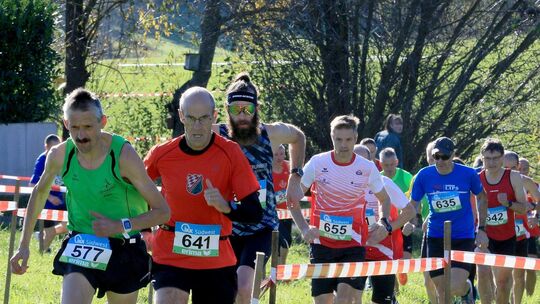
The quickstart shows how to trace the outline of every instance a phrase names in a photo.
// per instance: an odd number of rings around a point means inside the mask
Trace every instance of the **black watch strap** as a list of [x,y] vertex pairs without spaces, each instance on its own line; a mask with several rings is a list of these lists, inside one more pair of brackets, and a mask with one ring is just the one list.
[[388,234],[392,234],[392,231],[393,229],[388,219],[383,217],[382,219],[381,217],[381,221],[385,227],[388,233]]

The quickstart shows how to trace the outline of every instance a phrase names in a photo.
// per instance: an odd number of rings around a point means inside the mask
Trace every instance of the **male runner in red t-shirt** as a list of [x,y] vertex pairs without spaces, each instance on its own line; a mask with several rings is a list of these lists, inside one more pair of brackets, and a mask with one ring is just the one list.
[[[258,198],[259,185],[247,161],[238,145],[212,132],[211,128],[216,114],[214,99],[206,89],[199,87],[189,88],[181,97],[179,115],[185,126],[185,135],[179,137],[154,147],[145,158],[145,163],[148,174],[154,180],[160,177],[163,185],[162,192],[171,209],[171,219],[159,228],[154,240],[153,253],[153,277],[157,303],[187,303],[191,291],[193,303],[233,303],[237,293],[236,274],[236,259],[229,240],[232,228],[232,221],[247,222],[251,223],[260,221],[263,213]],[[233,199],[240,201],[239,205]]]

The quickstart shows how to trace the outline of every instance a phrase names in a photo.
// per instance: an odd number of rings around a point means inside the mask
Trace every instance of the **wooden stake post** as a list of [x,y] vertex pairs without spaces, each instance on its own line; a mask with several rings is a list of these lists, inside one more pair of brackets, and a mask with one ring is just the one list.
[[[8,254],[7,262],[6,275],[5,287],[4,296],[4,304],[8,304],[9,302],[10,287],[11,279],[11,273],[10,260],[13,255],[14,249],[15,236],[17,227],[17,209],[12,211],[10,226],[10,234]],[[17,179],[15,188],[14,201],[16,202],[16,206],[18,209],[20,198],[20,185],[21,181]]]
[[[280,250],[279,245],[279,231],[276,230],[272,232],[271,263],[271,269],[270,278],[272,281],[272,269],[274,270],[274,274],[277,275],[277,268],[279,260],[280,253],[279,250]],[[270,286],[269,303],[271,304],[275,304],[276,302],[276,291],[277,293],[276,286],[277,282],[273,282]]]
[[261,252],[257,252],[256,254],[255,269],[255,276],[253,285],[252,290],[251,300],[251,304],[258,304],[260,299],[261,287],[260,287],[264,274],[264,264],[265,254]]
[[451,304],[451,246],[451,229],[452,225],[451,221],[444,221],[444,257],[446,264],[444,271],[444,301],[443,303],[447,304]]

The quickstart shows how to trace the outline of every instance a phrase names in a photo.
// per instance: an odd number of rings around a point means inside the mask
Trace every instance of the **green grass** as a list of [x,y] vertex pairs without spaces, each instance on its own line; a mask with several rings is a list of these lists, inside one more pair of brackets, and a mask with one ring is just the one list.
[[[62,278],[51,273],[54,254],[46,254],[40,256],[37,243],[34,239],[31,244],[31,254],[28,273],[22,276],[13,275],[12,280],[10,298],[10,303],[59,303]],[[299,280],[286,283],[279,282],[277,286],[277,303],[286,304],[312,303],[310,292],[310,280]],[[422,276],[420,273],[411,273],[406,286],[399,288],[398,301],[402,304],[413,304],[428,303]],[[4,291],[5,278],[4,274],[6,270],[9,235],[9,231],[0,230],[0,274],[0,289]],[[308,263],[308,250],[306,245],[296,243],[290,250],[287,264]],[[536,291],[532,298],[525,295],[523,303],[527,304],[540,303],[540,292]],[[148,288],[140,290],[138,303],[147,303]],[[60,240],[55,240],[51,246],[54,253],[60,248]],[[364,303],[370,303],[371,291],[366,291],[363,297]],[[261,298],[261,303],[268,303],[268,292]],[[106,303],[105,299],[96,299],[93,303]],[[20,237],[17,233],[16,245]],[[3,298],[3,291],[0,297]]]

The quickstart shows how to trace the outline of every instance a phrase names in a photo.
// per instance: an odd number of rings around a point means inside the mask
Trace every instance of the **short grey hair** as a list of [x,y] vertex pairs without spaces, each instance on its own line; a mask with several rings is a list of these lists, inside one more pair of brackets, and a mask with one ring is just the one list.
[[379,152],[379,158],[381,161],[386,158],[397,158],[397,155],[394,149],[390,147],[388,147]]

